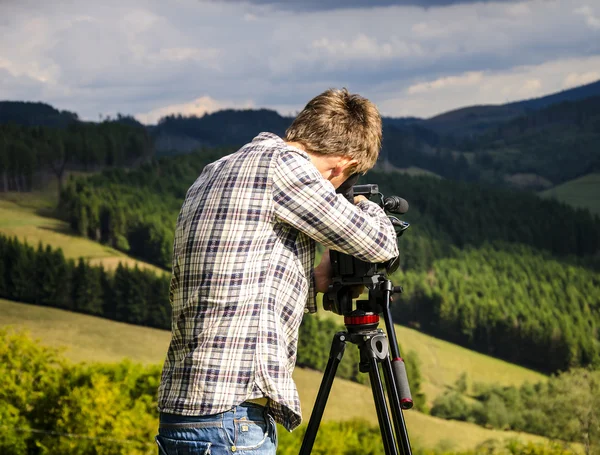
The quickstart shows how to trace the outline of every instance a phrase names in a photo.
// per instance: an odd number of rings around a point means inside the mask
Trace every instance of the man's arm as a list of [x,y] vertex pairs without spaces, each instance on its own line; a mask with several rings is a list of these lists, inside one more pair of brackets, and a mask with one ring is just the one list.
[[361,201],[355,206],[340,195],[336,194],[333,185],[322,177],[314,166],[304,156],[292,151],[279,154],[273,175],[273,197],[276,217],[305,233],[326,247],[351,255],[368,262],[383,262],[398,255],[397,239],[393,226],[381,208],[376,204],[367,200]]

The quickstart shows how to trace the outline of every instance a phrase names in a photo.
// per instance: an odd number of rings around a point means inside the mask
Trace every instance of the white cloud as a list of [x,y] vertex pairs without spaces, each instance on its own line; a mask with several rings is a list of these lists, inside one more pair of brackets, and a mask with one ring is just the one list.
[[516,17],[528,16],[532,14],[531,8],[528,2],[520,2],[522,3],[509,4],[506,10],[508,14]]
[[528,79],[524,81],[520,88],[517,89],[516,93],[521,97],[525,99],[537,97],[541,94],[542,84],[541,80],[537,78],[532,79]]
[[180,103],[153,109],[149,112],[136,114],[135,117],[141,122],[147,124],[156,124],[160,118],[173,114],[180,114],[186,116],[201,116],[205,114],[228,108],[246,109],[254,107],[254,103],[250,100],[243,103],[232,101],[219,101],[207,96],[202,96],[190,102]]
[[591,28],[595,30],[600,30],[600,18],[595,16],[592,8],[587,5],[581,7],[574,10],[574,13],[580,15],[584,16],[586,24]]
[[471,105],[500,104],[538,97],[543,95],[564,90],[566,81],[587,83],[600,79],[600,74],[592,69],[600,68],[600,55],[587,58],[569,59],[561,59],[537,65],[519,67],[505,71],[489,71],[478,73],[467,73],[457,76],[442,78],[433,81],[413,84],[407,89],[391,94],[393,87],[381,87],[377,95],[373,97],[384,115],[395,116],[407,116],[412,115],[429,117],[454,109]]
[[591,83],[600,80],[600,71],[586,71],[588,72],[577,73],[573,72],[568,74],[564,80],[562,86],[563,89],[567,89]]
[[385,41],[380,41],[364,34],[360,34],[349,41],[325,38],[321,38],[313,41],[312,46],[315,50],[324,51],[330,58],[339,59],[347,59],[376,60],[398,58],[421,53],[419,47],[393,37]]
[[426,93],[427,92],[453,87],[466,87],[476,85],[480,83],[483,77],[483,72],[469,72],[459,76],[452,76],[440,78],[433,81],[419,83],[412,85],[407,89],[407,93],[412,94]]

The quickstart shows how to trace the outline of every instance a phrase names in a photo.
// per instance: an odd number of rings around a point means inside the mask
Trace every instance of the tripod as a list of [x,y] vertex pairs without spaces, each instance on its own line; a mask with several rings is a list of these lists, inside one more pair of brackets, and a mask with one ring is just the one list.
[[[390,311],[391,293],[403,291],[401,287],[394,288],[390,280],[382,278],[369,292],[369,300],[358,300],[356,311],[342,312],[347,331],[335,334],[333,340],[328,361],[300,451],[300,455],[310,455],[338,366],[341,361],[348,341],[358,346],[360,354],[359,372],[368,372],[384,447],[386,455],[412,455],[410,444],[402,410],[412,408],[412,401],[404,364],[399,352]],[[351,290],[340,287],[333,292],[341,302],[341,307],[351,309]],[[384,392],[384,388],[378,364],[382,365],[387,393],[393,421],[392,427]],[[382,313],[390,341],[383,331],[378,328],[380,318],[377,313]],[[393,360],[389,359],[391,350]]]

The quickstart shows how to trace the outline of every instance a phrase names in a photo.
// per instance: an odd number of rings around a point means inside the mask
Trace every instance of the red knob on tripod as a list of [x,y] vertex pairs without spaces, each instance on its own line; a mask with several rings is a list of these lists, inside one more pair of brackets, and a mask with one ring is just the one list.
[[376,314],[364,314],[366,315],[344,316],[344,323],[346,326],[351,325],[357,325],[378,324],[380,317]]

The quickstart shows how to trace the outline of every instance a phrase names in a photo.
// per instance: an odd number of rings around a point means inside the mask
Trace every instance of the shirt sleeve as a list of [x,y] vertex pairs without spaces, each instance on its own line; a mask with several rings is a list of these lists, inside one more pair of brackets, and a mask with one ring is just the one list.
[[394,228],[383,210],[375,203],[368,201],[362,201],[357,205],[352,204],[342,195],[335,193],[335,189],[331,183],[324,179],[308,159],[293,151],[284,151],[277,157],[273,174],[273,196],[275,216],[281,221],[291,225],[325,246],[368,262],[382,262],[398,256],[397,238]]

